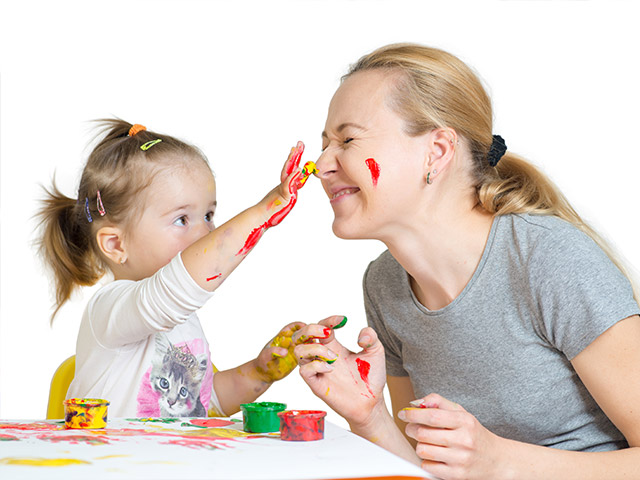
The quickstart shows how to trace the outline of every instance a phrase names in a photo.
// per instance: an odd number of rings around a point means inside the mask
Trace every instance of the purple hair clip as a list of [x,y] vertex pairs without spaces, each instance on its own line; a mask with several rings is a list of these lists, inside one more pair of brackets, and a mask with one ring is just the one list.
[[91,223],[93,220],[90,211],[88,196],[85,199],[85,209],[87,220]]

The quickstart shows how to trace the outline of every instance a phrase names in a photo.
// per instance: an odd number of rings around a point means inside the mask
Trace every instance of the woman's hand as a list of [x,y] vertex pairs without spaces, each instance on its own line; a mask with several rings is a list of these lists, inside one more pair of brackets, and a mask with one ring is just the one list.
[[294,349],[295,345],[292,341],[292,335],[306,325],[304,322],[293,322],[284,327],[263,349],[255,360],[255,370],[261,380],[266,383],[272,383],[285,377],[298,366],[294,353]]
[[366,428],[367,424],[374,421],[375,411],[380,407],[385,408],[383,394],[386,376],[384,350],[374,330],[367,327],[361,331],[358,341],[363,350],[357,353],[352,352],[340,344],[335,337],[333,328],[342,322],[345,317],[333,316],[314,324],[308,325],[294,334],[293,339],[297,345],[294,351],[300,366],[300,374],[316,396],[322,399],[330,407],[346,419],[353,428]]
[[422,459],[422,469],[442,479],[475,479],[498,478],[495,471],[505,472],[501,469],[500,452],[506,452],[501,444],[504,440],[492,433],[480,424],[476,418],[459,405],[436,394],[431,394],[415,402],[422,408],[407,408],[400,411],[397,416],[408,423],[406,430],[407,435],[417,440],[416,454]]

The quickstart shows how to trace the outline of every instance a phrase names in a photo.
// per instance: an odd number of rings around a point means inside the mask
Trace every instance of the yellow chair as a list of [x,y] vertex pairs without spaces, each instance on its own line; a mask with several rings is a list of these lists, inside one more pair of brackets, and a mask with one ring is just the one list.
[[63,403],[66,398],[67,390],[75,375],[75,355],[64,360],[54,374],[51,382],[46,419],[63,419],[65,416]]

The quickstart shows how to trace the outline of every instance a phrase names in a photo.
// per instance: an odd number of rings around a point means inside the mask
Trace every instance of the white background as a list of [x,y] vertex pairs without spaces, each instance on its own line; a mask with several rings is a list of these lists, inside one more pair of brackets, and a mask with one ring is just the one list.
[[[207,155],[218,179],[217,225],[260,199],[275,183],[290,147],[299,139],[306,143],[305,161],[317,158],[328,103],[348,65],[369,51],[387,43],[409,41],[445,48],[478,70],[495,102],[495,132],[503,135],[510,149],[537,163],[557,182],[582,215],[608,237],[633,267],[640,268],[638,208],[640,105],[638,66],[640,39],[636,1],[363,1],[195,1],[23,1],[2,3],[0,14],[1,269],[0,336],[0,418],[44,418],[50,379],[59,363],[75,351],[75,340],[83,306],[95,288],[84,290],[62,309],[52,327],[48,324],[52,298],[49,282],[33,250],[34,216],[42,184],[49,185],[54,172],[61,190],[73,197],[92,132],[88,120],[114,115],[197,144]],[[331,234],[332,211],[318,181],[312,178],[300,195],[298,206],[280,227],[272,229],[200,313],[218,368],[231,368],[255,356],[267,340],[289,321],[315,322],[331,314],[346,314],[351,322],[337,334],[351,349],[365,321],[361,290],[362,272],[384,247],[373,241],[341,241]],[[290,408],[325,408],[295,372],[268,391],[261,399],[286,402]],[[346,425],[330,410],[328,420]]]

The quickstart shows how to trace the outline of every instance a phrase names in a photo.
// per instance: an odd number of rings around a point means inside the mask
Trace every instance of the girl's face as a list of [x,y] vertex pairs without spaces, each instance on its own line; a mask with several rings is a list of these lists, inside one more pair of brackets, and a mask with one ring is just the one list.
[[333,226],[334,233],[340,238],[376,238],[384,241],[388,236],[396,233],[404,225],[410,224],[412,212],[416,212],[423,183],[426,152],[424,137],[409,137],[404,131],[404,122],[388,105],[395,77],[376,70],[356,73],[346,79],[336,92],[330,104],[323,139],[323,151],[317,162],[319,177],[328,196],[335,215]]
[[176,254],[204,236],[214,229],[213,218],[216,206],[216,188],[214,178],[209,168],[198,161],[191,161],[175,167],[158,170],[151,184],[146,190],[143,204],[144,210],[140,219],[129,228],[125,237],[125,246],[127,253],[127,277],[133,280],[139,280],[152,275],[171,260]]

